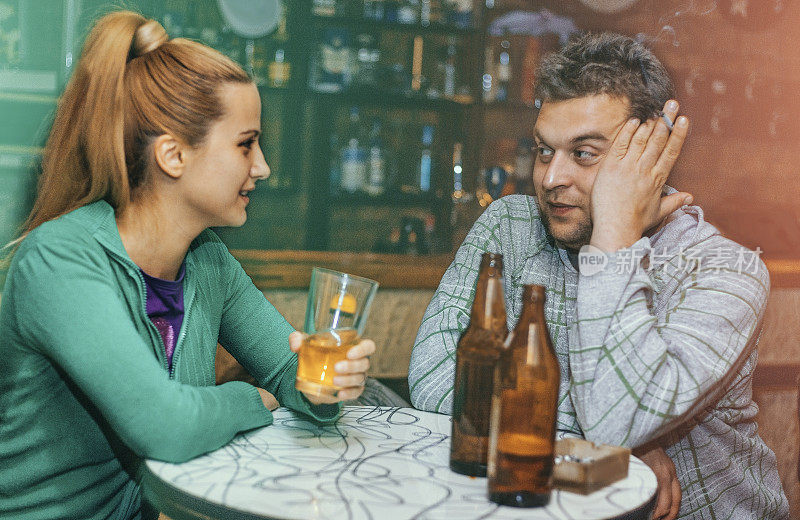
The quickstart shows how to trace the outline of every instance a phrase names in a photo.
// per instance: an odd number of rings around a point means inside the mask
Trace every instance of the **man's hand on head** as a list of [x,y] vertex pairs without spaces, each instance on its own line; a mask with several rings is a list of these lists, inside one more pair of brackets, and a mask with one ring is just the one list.
[[669,100],[664,107],[664,114],[675,123],[671,133],[662,118],[654,118],[643,123],[633,119],[623,125],[600,166],[592,190],[591,205],[593,228],[590,244],[608,252],[612,252],[630,246],[641,238],[647,230],[655,227],[673,212],[685,204],[691,203],[692,199],[690,193],[680,192],[664,196],[662,192],[665,182],[679,155],[689,129],[689,120],[684,116],[676,118],[679,106],[676,100]]

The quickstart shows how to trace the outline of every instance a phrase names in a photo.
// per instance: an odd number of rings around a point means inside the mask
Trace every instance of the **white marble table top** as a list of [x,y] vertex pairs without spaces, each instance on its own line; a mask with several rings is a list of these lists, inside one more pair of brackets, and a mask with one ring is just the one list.
[[239,435],[222,448],[180,465],[148,460],[142,484],[145,495],[153,504],[175,520],[190,518],[289,519],[329,520],[460,519],[602,519],[622,516],[646,505],[657,490],[655,475],[643,462],[631,456],[629,477],[587,496],[555,490],[547,507],[530,509],[502,507],[487,500],[486,478],[471,478],[454,473],[448,469],[450,417],[406,408],[347,407],[336,425],[321,427],[286,409],[276,409],[274,425]]

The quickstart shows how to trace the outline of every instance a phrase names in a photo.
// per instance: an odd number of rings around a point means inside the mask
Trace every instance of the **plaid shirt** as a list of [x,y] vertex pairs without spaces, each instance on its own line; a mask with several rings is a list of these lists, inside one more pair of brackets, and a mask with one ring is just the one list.
[[490,251],[504,254],[504,286],[509,329],[513,328],[521,311],[521,294],[524,283],[546,286],[546,320],[562,370],[557,425],[562,435],[578,435],[596,442],[635,447],[657,440],[673,461],[682,487],[681,519],[788,518],[788,506],[777,472],[775,456],[757,434],[755,418],[758,408],[752,400],[751,376],[757,360],[756,345],[769,290],[768,272],[758,255],[721,236],[713,226],[704,221],[702,210],[694,205],[677,211],[659,232],[615,253],[605,255],[606,267],[596,274],[576,271],[566,251],[558,247],[541,222],[535,198],[517,195],[496,200],[475,223],[443,278],[426,311],[414,347],[409,372],[411,399],[418,409],[451,414],[456,343],[467,326],[482,252]]

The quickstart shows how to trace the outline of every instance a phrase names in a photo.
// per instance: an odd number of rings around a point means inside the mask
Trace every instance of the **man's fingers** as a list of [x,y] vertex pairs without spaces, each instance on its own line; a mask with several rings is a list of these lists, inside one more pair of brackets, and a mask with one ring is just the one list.
[[670,512],[671,508],[672,493],[671,492],[671,484],[662,479],[661,475],[658,475],[658,493],[656,505],[652,517],[653,520],[661,520]]
[[649,120],[642,124],[641,124],[632,137],[628,151],[626,155],[636,160],[639,159],[644,151],[647,144],[656,125],[656,120]]
[[679,480],[678,480],[676,475],[672,481],[672,489],[671,506],[668,514],[665,518],[665,520],[673,520],[677,518],[680,508],[682,493]]
[[619,131],[612,145],[610,154],[617,159],[622,159],[626,154],[631,143],[632,137],[640,126],[640,121],[634,118],[626,122]]
[[660,199],[660,204],[657,221],[660,222],[672,213],[685,205],[692,203],[693,199],[691,194],[684,192],[678,192],[665,196]]
[[676,121],[673,129],[661,154],[652,171],[658,176],[659,182],[665,181],[672,169],[681,151],[683,145],[688,134],[689,122],[685,116],[680,116]]
[[679,105],[677,101],[673,100],[669,100],[665,105],[661,116],[653,120],[654,128],[650,137],[639,160],[642,171],[651,171],[661,154],[670,135],[671,131],[664,120],[665,117],[670,121],[674,121],[677,115]]

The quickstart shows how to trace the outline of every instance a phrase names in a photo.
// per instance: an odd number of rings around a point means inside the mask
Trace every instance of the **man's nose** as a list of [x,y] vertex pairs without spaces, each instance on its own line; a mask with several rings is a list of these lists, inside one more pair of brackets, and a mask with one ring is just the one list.
[[253,177],[257,180],[268,178],[271,173],[270,168],[265,159],[263,152],[259,146],[255,146],[255,155],[250,174]]
[[551,161],[547,164],[547,168],[543,180],[543,189],[550,190],[562,187],[567,187],[571,185],[573,181],[568,157],[564,154],[560,152],[555,152]]

